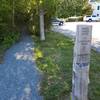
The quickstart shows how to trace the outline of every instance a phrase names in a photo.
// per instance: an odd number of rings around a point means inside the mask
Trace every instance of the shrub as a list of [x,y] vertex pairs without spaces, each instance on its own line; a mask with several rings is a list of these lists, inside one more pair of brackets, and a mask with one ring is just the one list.
[[76,17],[70,17],[66,19],[66,22],[72,22],[79,21],[83,21],[83,16],[80,16]]
[[[0,48],[5,49],[9,48],[12,44],[13,44],[19,39],[20,35],[16,28],[12,29],[8,24],[4,23],[0,23],[0,46],[1,44]],[[15,32],[12,31],[13,29],[14,31]]]

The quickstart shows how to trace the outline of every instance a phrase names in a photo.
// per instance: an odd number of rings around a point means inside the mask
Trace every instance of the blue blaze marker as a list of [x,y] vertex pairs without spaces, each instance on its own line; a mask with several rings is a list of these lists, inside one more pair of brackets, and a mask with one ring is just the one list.
[[84,67],[88,66],[88,63],[75,63],[80,67]]

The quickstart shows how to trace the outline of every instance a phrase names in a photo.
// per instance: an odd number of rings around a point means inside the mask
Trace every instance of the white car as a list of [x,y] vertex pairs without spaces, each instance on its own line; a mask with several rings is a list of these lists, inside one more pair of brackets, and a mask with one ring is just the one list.
[[84,16],[83,20],[87,22],[98,21],[100,21],[100,17],[95,15],[92,15],[88,16]]

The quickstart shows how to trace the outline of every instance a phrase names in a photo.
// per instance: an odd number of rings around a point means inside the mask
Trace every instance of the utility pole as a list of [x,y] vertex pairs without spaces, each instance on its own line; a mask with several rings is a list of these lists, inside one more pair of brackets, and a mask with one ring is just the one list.
[[73,71],[72,86],[72,100],[88,100],[88,91],[89,77],[89,73],[90,57],[91,46],[92,30],[92,26],[90,25],[78,25],[77,27],[76,42],[75,40],[74,53],[73,67]]

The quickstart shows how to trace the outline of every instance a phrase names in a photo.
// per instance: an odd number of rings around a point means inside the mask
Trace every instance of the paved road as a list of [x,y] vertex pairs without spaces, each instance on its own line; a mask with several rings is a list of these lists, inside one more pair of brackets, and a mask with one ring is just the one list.
[[66,36],[68,36],[72,38],[75,38],[76,34],[76,26],[79,25],[84,25],[82,24],[87,25],[92,25],[93,29],[92,36],[92,48],[99,52],[100,52],[100,22],[89,22],[91,23],[87,22],[68,22],[66,23],[62,26],[54,26],[52,30],[58,32],[59,32],[65,35]]
[[15,45],[6,52],[5,58],[5,62],[4,64],[0,64],[0,100],[43,100],[42,96],[40,96],[38,91],[39,87],[39,83],[41,79],[41,74],[36,66],[34,61],[33,60],[33,51],[34,45],[32,39],[29,37],[25,37],[22,41]]

